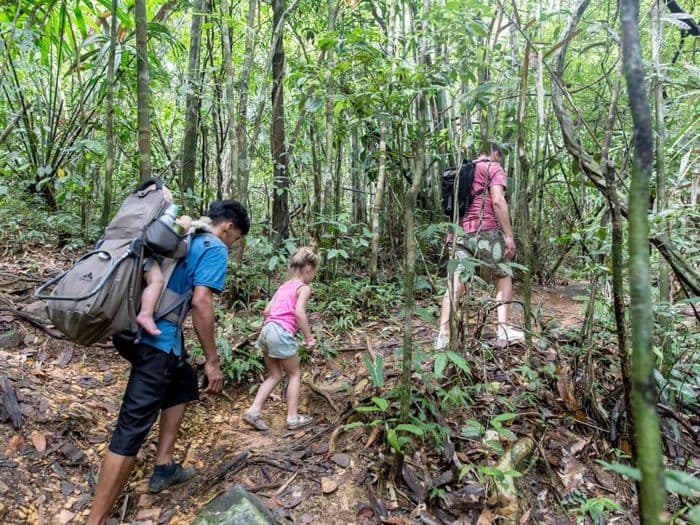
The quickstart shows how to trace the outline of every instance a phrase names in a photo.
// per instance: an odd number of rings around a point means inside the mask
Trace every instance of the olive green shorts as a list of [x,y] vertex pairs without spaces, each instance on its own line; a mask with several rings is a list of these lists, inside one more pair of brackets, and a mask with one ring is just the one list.
[[[465,259],[477,259],[481,265],[490,269],[499,277],[506,277],[510,274],[504,264],[505,260],[505,243],[504,236],[501,230],[497,229],[493,229],[464,234],[456,240],[455,258],[460,260]],[[458,276],[463,265],[464,264],[460,264],[454,273]]]

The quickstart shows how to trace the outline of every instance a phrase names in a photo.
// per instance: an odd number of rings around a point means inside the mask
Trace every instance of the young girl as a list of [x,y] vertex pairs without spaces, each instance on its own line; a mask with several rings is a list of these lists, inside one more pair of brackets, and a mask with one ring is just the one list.
[[253,403],[242,417],[245,422],[258,430],[267,430],[270,426],[261,418],[261,411],[268,396],[281,380],[283,371],[288,375],[287,396],[288,409],[287,416],[287,428],[291,430],[310,424],[313,418],[297,413],[298,407],[301,378],[295,333],[300,329],[304,335],[306,348],[312,349],[316,342],[311,332],[306,312],[306,305],[311,293],[309,285],[314,278],[320,260],[319,256],[312,247],[300,247],[291,257],[288,264],[288,280],[278,288],[264,312],[265,318],[263,328],[255,346],[262,351],[269,375],[259,388]]

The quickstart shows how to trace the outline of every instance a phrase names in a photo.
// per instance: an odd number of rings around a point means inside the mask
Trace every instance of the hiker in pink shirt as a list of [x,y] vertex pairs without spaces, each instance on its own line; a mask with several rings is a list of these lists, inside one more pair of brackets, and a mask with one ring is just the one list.
[[269,395],[281,380],[284,371],[288,376],[287,399],[287,428],[291,430],[310,424],[313,420],[310,416],[299,414],[298,408],[301,380],[301,375],[297,350],[296,332],[301,330],[304,336],[306,348],[311,349],[315,346],[315,339],[311,332],[306,312],[306,305],[311,293],[310,283],[314,279],[320,258],[312,247],[301,247],[291,257],[288,264],[288,280],[278,288],[264,312],[265,322],[255,346],[263,352],[264,359],[269,375],[259,388],[252,405],[242,416],[243,421],[258,430],[268,430],[269,426],[261,417],[262,408]]
[[[500,163],[502,156],[500,148],[495,142],[490,142],[488,152],[482,149],[475,163],[474,178],[471,191],[474,198],[466,213],[459,221],[466,235],[457,237],[456,243],[455,258],[459,259],[476,258],[482,264],[492,269],[496,275],[496,299],[499,303],[497,310],[498,322],[496,332],[498,341],[502,344],[522,340],[524,336],[521,330],[508,324],[509,303],[512,299],[513,288],[511,275],[503,271],[502,263],[511,259],[516,251],[509,214],[508,205],[505,199],[506,177]],[[448,275],[448,286],[442,302],[439,332],[434,346],[437,351],[447,347],[450,337],[450,329],[449,322],[451,309],[456,307],[460,298],[466,290],[466,284],[460,279],[461,263],[452,275]]]

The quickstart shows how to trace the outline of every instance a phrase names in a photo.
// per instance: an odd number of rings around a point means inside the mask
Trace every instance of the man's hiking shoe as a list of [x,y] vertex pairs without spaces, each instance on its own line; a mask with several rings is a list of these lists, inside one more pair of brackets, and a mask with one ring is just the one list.
[[313,422],[313,418],[309,416],[298,414],[295,418],[287,419],[287,429],[294,430],[310,424]]
[[261,414],[252,414],[247,412],[243,414],[242,419],[244,422],[256,429],[261,431],[265,431],[269,429],[269,425],[262,419]]
[[434,345],[434,349],[437,351],[443,350],[448,346],[450,337],[449,334],[444,333],[440,333],[436,339],[435,340]]
[[524,332],[517,328],[507,325],[499,325],[497,328],[497,342],[504,346],[515,343],[524,341],[525,337]]
[[148,488],[151,493],[157,493],[173,485],[184,482],[192,478],[195,474],[195,469],[190,467],[184,467],[179,464],[172,463],[166,466],[158,465],[154,468],[154,472],[150,478]]

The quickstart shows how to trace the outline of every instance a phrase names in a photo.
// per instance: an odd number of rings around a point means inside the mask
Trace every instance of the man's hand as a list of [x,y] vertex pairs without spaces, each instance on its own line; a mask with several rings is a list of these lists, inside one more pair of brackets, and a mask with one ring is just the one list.
[[515,253],[515,248],[516,250],[514,239],[512,235],[504,235],[505,245],[505,259],[510,260]]
[[213,362],[207,361],[204,366],[204,370],[208,380],[208,385],[204,391],[206,393],[210,392],[215,393],[221,392],[223,385],[224,377],[219,365],[218,362]]

